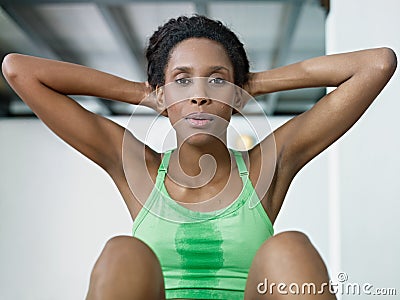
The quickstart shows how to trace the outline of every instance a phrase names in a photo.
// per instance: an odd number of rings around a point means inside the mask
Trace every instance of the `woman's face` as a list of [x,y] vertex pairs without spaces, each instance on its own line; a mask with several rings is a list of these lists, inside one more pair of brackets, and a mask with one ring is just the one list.
[[234,79],[234,73],[233,66],[222,45],[214,41],[204,38],[191,38],[181,42],[173,49],[165,71],[165,84],[163,92],[163,103],[166,108],[171,123],[180,138],[187,142],[196,140],[205,142],[209,138],[216,137],[225,140],[226,130],[230,120],[235,102],[236,88],[233,83]]

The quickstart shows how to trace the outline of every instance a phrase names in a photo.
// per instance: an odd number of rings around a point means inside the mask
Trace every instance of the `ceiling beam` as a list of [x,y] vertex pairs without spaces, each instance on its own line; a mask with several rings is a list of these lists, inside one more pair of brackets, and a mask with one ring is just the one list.
[[[2,5],[2,9],[33,44],[37,48],[38,52],[44,57],[50,59],[60,60],[62,59],[58,53],[51,47],[49,45],[46,40],[43,36],[41,31],[37,31],[39,21],[35,17],[31,16],[27,18],[20,8],[18,9],[10,5]],[[4,102],[3,105],[0,105],[0,116],[8,116],[12,115],[11,108],[12,101],[10,98],[14,98],[11,96],[7,101],[0,101],[0,102]],[[27,105],[21,101],[26,111],[31,111]],[[13,100],[13,103],[19,103],[19,100]],[[30,22],[34,19],[35,25]],[[12,93],[16,98],[17,96],[13,91]],[[44,26],[39,25],[40,28]]]
[[[64,41],[52,29],[53,27],[46,23],[38,13],[31,7],[25,6],[3,5],[2,8],[15,23],[30,40],[34,44],[41,56],[52,59],[67,61],[75,63],[82,63],[79,57],[70,49],[66,46]],[[61,47],[52,47],[52,45],[64,45]]]
[[[282,14],[280,30],[278,34],[278,40],[272,60],[270,68],[272,69],[286,64],[290,53],[292,48],[292,44],[295,32],[301,12],[303,6],[303,2],[299,2],[297,3],[289,3],[285,4],[284,10]],[[270,94],[266,97],[267,101],[266,106],[266,113],[269,115],[273,115],[276,109],[279,93],[275,92]]]
[[[26,36],[35,46],[42,55],[42,56],[50,59],[54,59],[58,60],[62,59],[58,53],[48,44],[46,40],[43,36],[43,31],[39,30],[46,30],[47,32],[47,27],[42,24],[37,24],[39,23],[38,18],[34,17],[30,11],[30,16],[26,16],[22,11],[22,10],[10,5],[2,5],[2,8],[13,21]],[[35,24],[31,24],[33,20]]]
[[146,74],[146,68],[144,60],[144,50],[140,46],[141,44],[136,34],[131,30],[125,15],[123,12],[121,7],[98,4],[97,6],[107,24],[111,30],[113,35],[116,39],[121,51],[129,61],[130,65],[134,68],[140,67],[142,74]]
[[[146,72],[146,65],[144,59],[144,49],[140,48],[141,42],[135,33],[131,30],[125,14],[122,7],[101,4],[97,4],[97,7],[113,34],[121,52],[127,60],[127,64],[131,66],[132,69],[137,69],[139,66],[142,76],[141,80],[144,81]],[[107,107],[112,114],[115,114],[113,102],[102,99],[102,103],[107,106]],[[121,103],[121,104],[129,108],[129,104]]]
[[[162,2],[166,3],[171,2],[175,3],[179,2],[186,3],[189,1],[185,0],[162,0],[164,1],[156,0],[90,0],[92,1],[84,0],[0,0],[0,5],[29,5],[44,4],[48,4],[85,3],[103,4],[110,5],[115,5],[135,3],[151,3],[149,2],[158,3]],[[253,2],[271,2],[300,3],[305,0],[250,0]],[[196,2],[201,3],[229,2],[245,2],[242,0],[196,0]],[[318,0],[310,0],[313,2],[319,4]]]
[[[2,76],[0,76],[0,117],[6,117],[10,115],[10,105],[13,95],[13,94],[8,87],[7,83],[6,82]],[[4,57],[4,53],[0,53],[0,57]]]
[[[42,57],[56,60],[67,61],[80,64],[83,64],[80,58],[69,49],[64,48],[60,51],[50,45],[57,45],[64,44],[54,31],[51,30],[51,26],[43,21],[39,14],[34,11],[31,7],[4,5],[1,7],[15,23],[33,43]],[[99,98],[99,103],[103,106],[105,110],[109,111],[111,110],[107,102]]]
[[204,1],[197,1],[199,0],[195,1],[195,9],[196,13],[203,16],[207,16],[208,14],[208,2]]
[[326,14],[329,14],[330,8],[330,0],[320,0],[320,4],[325,10]]

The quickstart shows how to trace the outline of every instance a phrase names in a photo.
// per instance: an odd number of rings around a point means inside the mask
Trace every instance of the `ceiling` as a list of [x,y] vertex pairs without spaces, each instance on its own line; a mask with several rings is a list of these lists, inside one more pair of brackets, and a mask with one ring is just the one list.
[[[67,0],[0,0],[0,57],[10,52],[16,52],[72,62],[88,66],[136,81],[146,81],[144,50],[148,39],[156,28],[170,18],[182,15],[202,14],[220,20],[238,34],[243,43],[248,54],[252,71],[259,71],[325,54],[325,19],[329,9],[329,0],[269,0],[247,1],[197,0],[189,1],[99,0],[89,1]],[[307,110],[325,93],[325,89],[316,88],[270,94],[257,99],[268,115],[297,114]],[[34,116],[30,110],[12,91],[5,82],[4,78],[0,77],[0,117],[6,118]],[[107,100],[88,97],[73,97],[82,105],[93,112],[105,115],[129,115],[132,111],[132,105]],[[247,112],[259,113],[259,109],[248,107]],[[142,113],[149,113],[146,109]]]

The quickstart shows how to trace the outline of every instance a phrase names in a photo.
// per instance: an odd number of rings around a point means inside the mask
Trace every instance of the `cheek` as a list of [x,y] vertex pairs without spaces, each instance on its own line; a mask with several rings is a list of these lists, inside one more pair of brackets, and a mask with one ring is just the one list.
[[223,118],[228,121],[229,121],[231,117],[233,112],[233,108],[231,106],[224,104],[220,103],[222,104],[218,105],[218,114]]
[[173,125],[177,122],[182,119],[182,117],[181,108],[179,104],[172,104],[174,105],[169,105],[167,108],[168,118],[169,118],[172,125]]
[[187,99],[191,98],[190,89],[186,88],[183,88],[177,85],[177,84],[173,82],[165,85],[164,90],[164,101],[167,108],[177,105],[178,105]]

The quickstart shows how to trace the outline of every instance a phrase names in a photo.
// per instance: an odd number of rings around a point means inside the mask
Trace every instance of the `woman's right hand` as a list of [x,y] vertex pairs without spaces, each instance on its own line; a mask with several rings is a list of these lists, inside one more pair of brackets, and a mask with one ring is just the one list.
[[160,106],[158,99],[156,98],[160,96],[160,95],[154,91],[150,84],[146,81],[147,82],[142,82],[140,83],[140,87],[142,95],[142,100],[136,105],[140,105],[148,107],[152,109],[158,113],[164,116],[168,116],[167,112],[164,108]]

